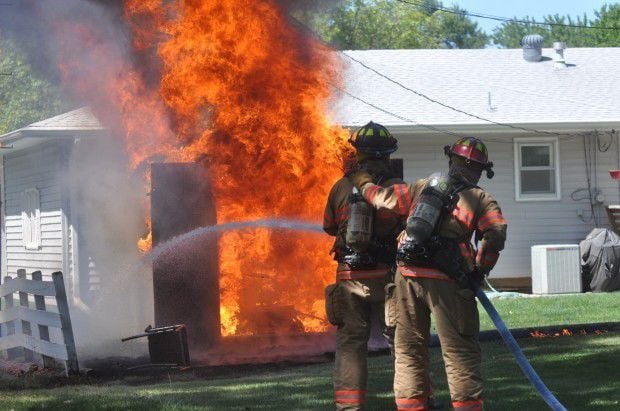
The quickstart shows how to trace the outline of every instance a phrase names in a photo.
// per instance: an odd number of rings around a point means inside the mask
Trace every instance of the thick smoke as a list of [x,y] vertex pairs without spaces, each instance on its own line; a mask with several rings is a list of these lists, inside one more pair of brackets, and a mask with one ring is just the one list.
[[74,327],[81,359],[95,357],[145,355],[141,345],[133,343],[121,343],[120,338],[139,333],[147,324],[152,323],[153,304],[152,289],[152,274],[150,267],[141,262],[141,257],[136,248],[136,239],[144,233],[143,204],[147,194],[143,179],[128,176],[126,158],[119,140],[109,135],[79,139],[73,146],[67,177],[67,181],[75,208],[71,210],[71,218],[74,225],[74,241],[79,242],[80,283],[73,286],[74,310]]
[[[131,108],[120,104],[110,106],[110,101],[124,102],[120,93],[131,87],[140,87],[142,80],[132,54],[130,37],[120,15],[119,1],[98,2],[73,0],[37,1],[23,0],[0,8],[0,35],[10,37],[28,56],[33,69],[53,83],[60,85],[73,106],[89,105],[110,134],[102,137],[84,136],[74,144],[65,181],[72,198],[71,223],[79,249],[80,276],[69,280],[74,330],[80,361],[91,357],[145,355],[144,348],[138,344],[120,344],[121,337],[139,333],[153,319],[152,272],[141,263],[136,244],[138,238],[145,234],[145,205],[148,200],[142,170],[137,161],[127,157],[125,136],[132,126],[131,135],[149,141],[151,117],[147,117],[130,125],[124,122],[124,111]],[[159,136],[170,133],[165,116],[161,116]],[[132,107],[137,116],[144,115],[146,108]],[[149,113],[164,112],[163,108],[149,106]],[[118,89],[106,89],[109,84],[118,84]]]

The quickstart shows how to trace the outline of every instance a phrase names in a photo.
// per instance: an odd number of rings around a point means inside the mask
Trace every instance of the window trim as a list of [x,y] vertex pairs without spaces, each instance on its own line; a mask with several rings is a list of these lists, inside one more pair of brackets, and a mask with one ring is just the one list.
[[[22,192],[22,228],[23,244],[26,250],[40,250],[42,245],[41,236],[41,204],[40,193],[37,188],[28,188]],[[34,206],[32,218],[28,215],[31,208],[30,206]],[[27,235],[27,230],[30,233]]]
[[[513,139],[513,147],[515,187],[515,201],[520,202],[551,201],[560,201],[562,197],[559,144],[559,139],[556,137],[543,137],[535,138],[523,137]],[[533,171],[537,169],[542,170],[555,170],[555,193],[551,194],[521,194],[521,147],[529,145],[534,146],[551,146],[554,153],[552,160],[554,166],[534,167],[534,166],[526,168]]]

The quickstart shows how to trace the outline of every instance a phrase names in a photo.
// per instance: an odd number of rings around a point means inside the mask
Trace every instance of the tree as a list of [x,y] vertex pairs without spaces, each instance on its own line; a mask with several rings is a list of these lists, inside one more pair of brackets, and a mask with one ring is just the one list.
[[484,47],[489,37],[478,28],[476,23],[472,21],[465,15],[460,13],[465,11],[456,7],[451,9],[457,13],[446,12],[440,2],[433,0],[428,0],[417,6],[406,4],[393,0],[343,0],[331,7],[315,13],[304,13],[298,17],[308,25],[325,41],[341,49],[377,49],[438,48],[450,44],[455,47],[464,48]]
[[614,30],[594,30],[594,35],[597,40],[597,46],[602,47],[616,47],[620,46],[620,4],[615,4],[613,5],[604,5],[600,10],[595,12],[596,19],[595,21],[595,25],[603,27],[607,27],[614,28]]
[[0,42],[0,134],[13,130],[62,112],[65,107],[63,106],[59,89],[51,85],[46,79],[36,74],[28,64],[25,56],[19,52],[14,43],[3,37]]
[[[543,19],[544,23],[560,24],[555,26],[550,26],[532,24],[535,20],[529,17],[522,18],[527,23],[504,22],[499,28],[495,29],[492,37],[494,43],[502,47],[511,48],[520,48],[520,42],[525,34],[541,34],[545,40],[544,44],[549,48],[554,41],[565,41],[569,47],[611,47],[620,46],[620,4],[609,6],[605,5],[599,11],[595,11],[595,19],[589,19],[586,15],[574,19],[570,16],[550,15]],[[562,25],[595,26],[617,28],[617,30],[591,29],[561,26]]]
[[489,36],[478,28],[477,23],[473,22],[466,14],[466,10],[455,6],[450,9],[453,13],[440,10],[436,11],[433,15],[440,20],[440,31],[437,36],[443,37],[445,41],[453,42],[457,48],[484,48],[489,40]]

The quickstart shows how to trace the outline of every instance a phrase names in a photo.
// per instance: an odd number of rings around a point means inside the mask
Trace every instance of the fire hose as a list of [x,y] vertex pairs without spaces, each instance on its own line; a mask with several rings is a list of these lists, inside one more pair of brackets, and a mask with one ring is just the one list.
[[566,411],[566,409],[547,387],[528,361],[521,349],[501,318],[495,308],[479,285],[470,280],[469,285],[495,325],[505,343],[515,358],[522,371],[550,408],[555,411]]

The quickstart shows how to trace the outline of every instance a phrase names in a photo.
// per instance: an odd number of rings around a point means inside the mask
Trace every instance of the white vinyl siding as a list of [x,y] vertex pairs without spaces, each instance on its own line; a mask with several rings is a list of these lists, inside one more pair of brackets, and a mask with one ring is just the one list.
[[515,180],[515,200],[520,201],[538,201],[561,200],[560,158],[557,137],[550,138],[514,138]]
[[15,276],[18,269],[24,268],[28,271],[41,270],[45,277],[55,271],[63,271],[64,246],[62,209],[63,151],[60,145],[44,144],[29,149],[4,155],[4,189],[5,201],[4,206],[5,216],[4,225],[6,246],[4,259],[7,273],[1,274]]
[[[483,174],[479,184],[496,198],[508,223],[508,236],[505,249],[501,254],[498,264],[492,273],[492,277],[530,277],[530,247],[534,245],[547,244],[578,244],[594,227],[588,199],[571,200],[571,195],[573,191],[587,187],[583,148],[583,142],[579,139],[558,140],[559,154],[561,158],[560,171],[562,179],[561,192],[562,200],[556,201],[518,202],[515,198],[515,163],[513,155],[513,135],[501,136],[493,135],[489,137],[482,135],[481,139],[487,142],[490,160],[494,162],[495,177],[490,180]],[[411,182],[435,172],[447,170],[447,159],[443,153],[443,146],[454,143],[455,138],[448,136],[415,136],[414,135],[397,135],[400,148],[392,157],[404,159],[404,175],[406,182]],[[620,204],[618,181],[610,179],[608,170],[618,168],[619,154],[614,148],[603,153],[598,152],[597,171],[599,188],[605,197],[604,204]],[[608,227],[605,211],[602,205],[596,205],[595,210],[603,227]],[[584,222],[577,213],[581,211],[584,215]]]

